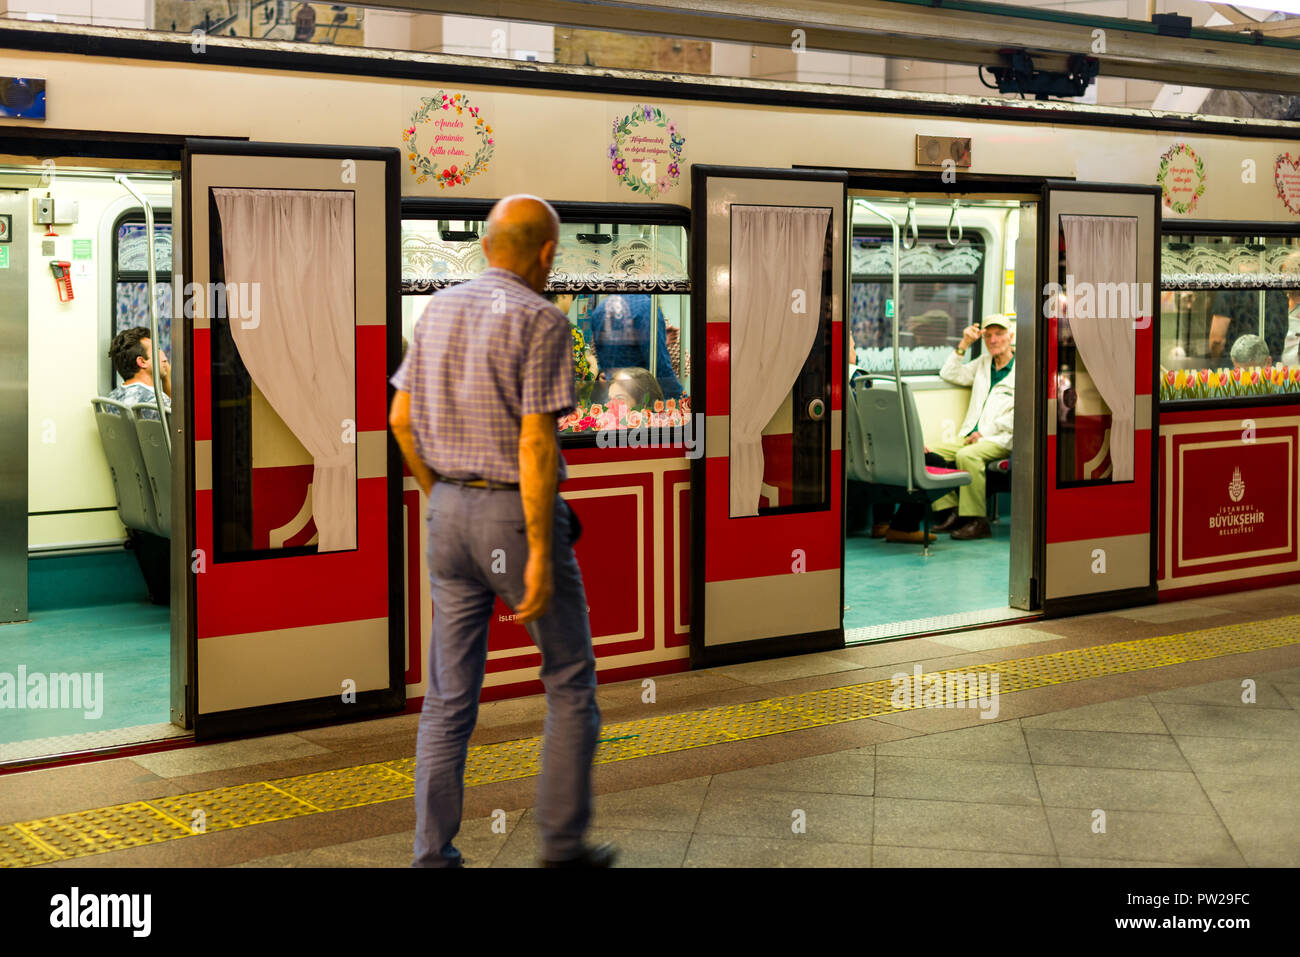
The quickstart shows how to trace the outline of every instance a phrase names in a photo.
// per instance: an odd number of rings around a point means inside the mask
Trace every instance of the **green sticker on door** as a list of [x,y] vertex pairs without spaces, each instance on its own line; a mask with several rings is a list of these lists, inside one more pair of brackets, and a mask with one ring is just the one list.
[[6,245],[0,245],[0,269],[9,269],[9,247]]
[[78,260],[88,260],[92,258],[92,240],[88,238],[86,239],[72,239],[72,245],[73,259]]

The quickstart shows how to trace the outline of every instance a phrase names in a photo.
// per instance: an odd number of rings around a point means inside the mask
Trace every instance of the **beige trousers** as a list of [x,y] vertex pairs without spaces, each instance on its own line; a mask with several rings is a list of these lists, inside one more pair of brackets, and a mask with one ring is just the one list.
[[961,440],[937,443],[929,447],[930,451],[938,454],[946,460],[955,461],[957,468],[969,472],[972,477],[971,483],[938,499],[933,506],[936,511],[957,506],[959,515],[966,517],[985,517],[987,513],[986,500],[986,467],[989,462],[1005,458],[1010,454],[1010,449],[993,442],[984,439],[966,446]]

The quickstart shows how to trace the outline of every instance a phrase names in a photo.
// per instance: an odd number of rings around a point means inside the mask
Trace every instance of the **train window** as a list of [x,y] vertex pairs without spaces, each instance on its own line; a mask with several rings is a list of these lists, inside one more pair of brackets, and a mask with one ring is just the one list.
[[1100,215],[1061,215],[1058,237],[1059,263],[1056,277],[1063,292],[1048,308],[1057,321],[1056,430],[1057,487],[1112,483],[1117,472],[1132,475],[1136,399],[1135,316],[1150,314],[1150,307],[1134,301],[1137,296],[1137,243],[1139,224],[1137,217]]
[[[112,279],[113,325],[110,338],[123,330],[139,326],[150,327],[147,286],[147,242],[144,218],[142,212],[128,212],[119,217],[113,229]],[[162,352],[171,357],[171,277],[172,253],[170,213],[158,210],[155,214],[155,295]],[[121,379],[110,368],[110,383],[117,385]]]
[[[307,555],[357,548],[357,354],[355,288],[356,263],[352,240],[353,192],[342,190],[212,188],[209,219],[210,291],[205,308],[211,328],[212,515],[215,562]],[[292,295],[275,296],[266,289],[292,290]],[[229,242],[231,236],[254,238],[240,243]]]
[[[545,294],[570,318],[578,406],[558,423],[565,437],[645,426],[680,427],[690,413],[691,362],[686,229],[681,225],[563,221],[559,247]],[[408,342],[431,294],[478,275],[488,266],[479,241],[485,226],[481,220],[405,219],[402,228],[403,332]]]
[[903,249],[900,258],[900,304],[891,303],[893,256],[892,236],[856,229],[852,249],[851,325],[859,366],[869,372],[893,372],[892,328],[895,307],[899,315],[899,370],[910,373],[936,373],[961,338],[962,330],[979,318],[983,296],[982,282],[985,248],[980,234],[971,231],[955,245],[947,243],[942,231],[923,231],[912,249]]
[[1162,288],[1160,302],[1160,394],[1163,402],[1240,398],[1300,391],[1300,238],[1276,236],[1167,235],[1162,246]]

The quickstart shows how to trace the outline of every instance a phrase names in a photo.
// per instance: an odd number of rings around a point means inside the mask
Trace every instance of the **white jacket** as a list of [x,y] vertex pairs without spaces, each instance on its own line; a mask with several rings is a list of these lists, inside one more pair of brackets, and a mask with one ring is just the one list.
[[954,350],[948,357],[940,372],[941,378],[956,385],[972,387],[967,414],[958,431],[958,438],[964,437],[973,430],[978,430],[983,440],[991,441],[1010,449],[1014,422],[1014,369],[990,392],[992,357],[987,351],[970,363],[963,363],[962,358]]

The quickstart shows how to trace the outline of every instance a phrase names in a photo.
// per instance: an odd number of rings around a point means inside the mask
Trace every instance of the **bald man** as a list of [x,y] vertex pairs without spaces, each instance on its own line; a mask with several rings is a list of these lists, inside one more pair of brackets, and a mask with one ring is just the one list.
[[392,382],[396,390],[389,421],[408,465],[428,499],[428,562],[434,608],[428,683],[418,729],[416,764],[416,835],[413,867],[457,867],[465,862],[452,843],[461,823],[466,755],[484,676],[489,626],[496,596],[510,606],[541,652],[547,710],[536,808],[543,866],[604,867],[613,863],[614,848],[584,843],[591,810],[591,768],[599,733],[595,667],[584,587],[572,546],[581,527],[556,490],[566,473],[558,446],[556,417],[574,408],[576,397],[568,318],[541,296],[556,253],[560,225],[555,210],[538,197],[519,195],[504,198],[492,208],[482,242],[489,267],[480,277],[434,295],[416,328],[415,338]]

